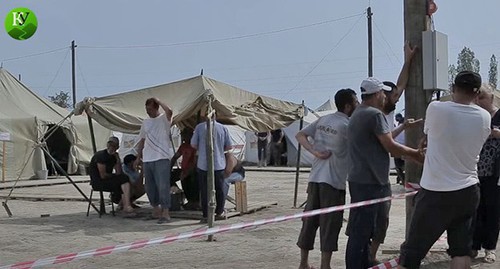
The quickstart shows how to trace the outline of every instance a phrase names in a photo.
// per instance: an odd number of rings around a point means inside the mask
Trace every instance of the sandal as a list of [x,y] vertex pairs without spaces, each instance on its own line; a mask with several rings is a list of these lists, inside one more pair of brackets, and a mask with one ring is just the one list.
[[496,255],[495,250],[485,250],[485,254],[484,261],[487,263],[494,263],[496,260]]

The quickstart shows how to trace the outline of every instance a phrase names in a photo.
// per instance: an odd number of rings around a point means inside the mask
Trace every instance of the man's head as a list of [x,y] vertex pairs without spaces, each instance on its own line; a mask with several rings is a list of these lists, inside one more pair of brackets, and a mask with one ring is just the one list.
[[133,168],[134,166],[134,162],[137,158],[136,156],[132,154],[129,154],[124,157],[124,164],[130,168]]
[[384,81],[383,84],[391,88],[391,91],[384,91],[386,98],[385,104],[383,110],[384,114],[388,114],[390,113],[396,109],[396,105],[399,100],[400,96],[398,92],[398,90],[397,85],[392,82],[388,81]]
[[119,139],[116,137],[113,136],[108,139],[107,146],[106,148],[108,153],[112,155],[113,154],[118,150],[119,146]]
[[338,90],[334,97],[335,103],[336,106],[338,111],[342,112],[348,116],[351,116],[356,107],[359,103],[354,90],[353,90],[349,88],[345,89]]
[[181,136],[182,142],[189,143],[190,143],[192,137],[194,132],[192,128],[186,127],[181,132]]
[[403,124],[404,120],[404,118],[402,114],[400,113],[396,114],[395,117],[396,121],[400,124]]
[[494,93],[493,95],[494,90],[492,86],[489,84],[483,83],[485,84],[482,84],[479,90],[479,94],[477,96],[475,100],[475,103],[481,107],[489,111],[492,106],[493,108]]
[[452,91],[455,100],[456,95],[462,96],[470,98],[475,98],[479,93],[480,88],[482,83],[481,76],[477,73],[470,71],[461,71],[456,75],[453,86]]
[[159,105],[155,98],[149,98],[148,100],[147,98],[145,105],[147,114],[152,118],[154,118],[158,116],[159,112]]
[[386,91],[390,92],[391,88],[385,85],[377,79],[372,77],[370,77],[364,80],[363,80],[360,87],[362,95],[361,96],[362,101],[368,105],[375,107],[382,110],[384,106],[386,97],[384,92]]

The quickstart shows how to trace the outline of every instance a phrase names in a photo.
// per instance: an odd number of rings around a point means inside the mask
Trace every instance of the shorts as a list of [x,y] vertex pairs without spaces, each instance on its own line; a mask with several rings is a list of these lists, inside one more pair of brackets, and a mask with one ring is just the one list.
[[[298,239],[297,246],[302,249],[311,250],[314,248],[314,242],[317,229],[320,228],[320,247],[322,252],[330,252],[338,250],[338,238],[343,220],[343,211],[339,211],[318,215],[306,218],[303,218],[303,225]],[[330,184],[324,183],[316,183],[310,182],[308,185],[308,194],[307,203],[304,211],[309,211],[322,208],[326,208],[345,204],[346,191],[333,188]]]

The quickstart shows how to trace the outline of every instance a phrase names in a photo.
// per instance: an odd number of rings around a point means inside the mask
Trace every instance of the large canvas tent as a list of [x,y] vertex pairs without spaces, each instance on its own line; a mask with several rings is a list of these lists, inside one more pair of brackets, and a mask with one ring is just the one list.
[[[0,160],[7,179],[15,179],[22,172],[21,177],[26,178],[36,176],[38,171],[47,169],[44,155],[40,149],[34,146],[46,137],[49,151],[65,162],[64,166],[69,174],[77,173],[81,165],[88,164],[93,154],[91,139],[87,118],[83,116],[68,118],[58,125],[70,112],[37,95],[4,69],[0,67],[0,133],[4,134],[6,140],[4,150],[0,149]],[[97,124],[94,129],[97,145],[105,145],[106,139],[110,135],[110,131]],[[51,126],[55,126],[53,135],[47,137],[47,132]],[[22,170],[25,163],[27,163],[26,167]]]
[[204,114],[210,100],[217,113],[217,120],[224,124],[231,125],[237,125],[246,130],[257,131],[267,131],[285,127],[301,117],[303,110],[301,105],[255,94],[204,76],[197,76],[192,78],[171,83],[99,98],[87,98],[77,106],[81,111],[85,110],[91,117],[104,126],[112,130],[127,133],[138,133],[143,119],[147,117],[144,106],[148,98],[155,97],[167,103],[173,111],[173,123],[181,127],[187,126],[194,127],[197,121],[199,113]]

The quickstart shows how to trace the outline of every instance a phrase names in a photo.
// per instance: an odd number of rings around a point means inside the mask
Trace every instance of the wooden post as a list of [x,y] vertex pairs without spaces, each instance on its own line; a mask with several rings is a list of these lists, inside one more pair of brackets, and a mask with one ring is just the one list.
[[372,77],[373,75],[373,56],[372,37],[372,16],[373,14],[371,10],[371,7],[368,7],[367,10],[367,19],[368,39],[368,77]]
[[[297,157],[296,170],[295,184],[294,193],[294,198],[293,207],[296,208],[297,206],[298,187],[299,181],[300,168],[301,150],[301,145],[302,144],[298,143]],[[299,126],[299,131],[301,131],[303,127],[303,120],[305,112],[305,109],[304,100],[302,100],[302,107],[304,111],[300,119]]]
[[236,207],[236,211],[240,212],[242,214],[247,212],[248,210],[247,198],[246,185],[246,181],[238,181],[233,185],[235,185],[235,189]]
[[5,177],[6,161],[6,142],[4,141],[2,141],[2,182],[5,182]]
[[[423,91],[423,68],[421,51],[422,45],[422,32],[427,30],[427,0],[404,0],[404,26],[405,40],[409,41],[412,46],[416,45],[419,49],[412,61],[410,68],[409,79],[405,92],[405,118],[425,118],[425,112],[432,95],[432,91]],[[405,165],[405,178],[406,182],[419,183],[422,172],[422,166],[409,161]],[[406,139],[406,144],[411,147],[416,148],[423,135],[423,124],[421,126],[409,129],[405,131]],[[413,197],[406,197],[406,235],[408,232],[410,220],[413,210]]]
[[[214,226],[214,218],[216,203],[215,199],[214,164],[214,156],[213,133],[213,127],[212,120],[215,125],[215,117],[209,100],[209,106],[207,118],[206,122],[207,126],[206,141],[206,149],[208,169],[207,174],[207,182],[208,202],[207,219],[209,229]],[[213,235],[209,235],[207,241],[213,241]]]

